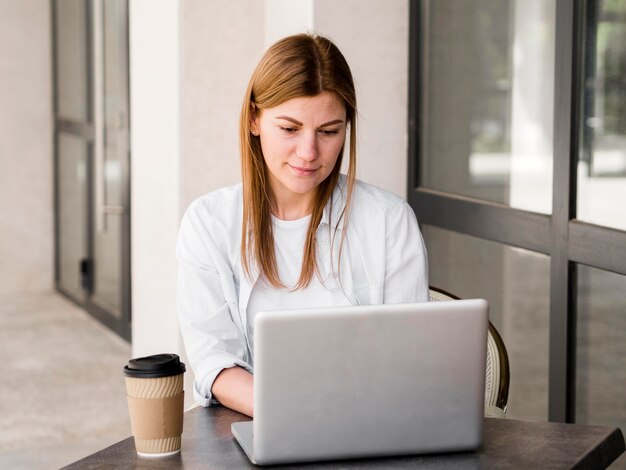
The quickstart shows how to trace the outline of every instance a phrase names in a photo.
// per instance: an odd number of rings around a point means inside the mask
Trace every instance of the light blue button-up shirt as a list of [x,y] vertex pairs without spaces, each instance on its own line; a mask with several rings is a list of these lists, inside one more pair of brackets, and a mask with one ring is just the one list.
[[[247,307],[253,287],[258,277],[258,270],[254,270],[250,279],[245,275],[241,262],[242,188],[241,184],[212,192],[195,200],[187,210],[182,220],[177,246],[178,267],[177,300],[179,321],[189,361],[195,374],[194,399],[203,406],[209,406],[212,397],[211,387],[220,370],[238,365],[253,373],[247,326]],[[340,217],[345,191],[345,178],[341,177],[330,204],[325,209],[317,234],[318,259],[323,263],[323,272],[334,272],[342,289],[331,292],[336,305],[344,303],[346,297],[353,305],[371,305],[428,301],[428,278],[426,249],[413,212],[409,205],[396,195],[362,182],[355,185],[348,222]],[[339,267],[331,265],[331,257],[336,264],[343,230],[347,230]]]

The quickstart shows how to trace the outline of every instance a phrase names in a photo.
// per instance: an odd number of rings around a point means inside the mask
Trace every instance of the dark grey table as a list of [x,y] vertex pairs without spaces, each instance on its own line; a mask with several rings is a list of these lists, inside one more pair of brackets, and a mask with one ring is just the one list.
[[[619,428],[485,418],[484,435],[484,445],[476,452],[343,461],[300,465],[296,467],[309,469],[328,468],[369,468],[472,469],[596,469],[605,468],[625,451],[624,437]],[[222,406],[207,408],[195,408],[185,414],[181,454],[161,459],[145,459],[137,456],[132,438],[126,439],[66,467],[72,469],[145,468],[189,469],[204,468],[216,469],[257,468],[252,465],[231,434],[230,423],[249,419]],[[296,466],[280,466],[282,470]]]

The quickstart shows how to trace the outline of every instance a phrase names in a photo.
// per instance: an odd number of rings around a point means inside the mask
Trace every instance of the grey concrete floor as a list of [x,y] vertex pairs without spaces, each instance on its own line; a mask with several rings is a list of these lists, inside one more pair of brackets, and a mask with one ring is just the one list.
[[0,296],[0,354],[2,362],[0,396],[0,469],[40,469],[59,468],[129,436],[130,429],[122,367],[130,357],[131,351],[130,345],[103,326],[70,301],[55,293]]

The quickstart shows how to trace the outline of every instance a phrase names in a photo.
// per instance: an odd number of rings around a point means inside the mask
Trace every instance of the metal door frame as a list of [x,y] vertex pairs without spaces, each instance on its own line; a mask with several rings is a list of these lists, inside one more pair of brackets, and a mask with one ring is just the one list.
[[[93,317],[127,341],[131,342],[131,254],[130,199],[130,179],[129,164],[125,176],[123,197],[126,210],[122,216],[122,229],[121,258],[122,270],[120,278],[122,285],[121,318],[118,318],[91,300],[93,284],[86,292],[86,300],[77,299],[60,285],[60,223],[59,218],[60,206],[58,182],[59,172],[59,133],[66,133],[82,139],[88,145],[87,158],[87,170],[88,192],[86,229],[87,237],[87,258],[94,260],[94,154],[95,136],[94,119],[95,115],[94,102],[93,49],[94,31],[94,6],[98,5],[97,0],[85,0],[87,40],[86,56],[88,86],[87,109],[88,122],[81,122],[60,118],[59,113],[57,83],[57,26],[56,14],[58,0],[51,0],[52,83],[54,123],[54,149],[53,153],[54,163],[54,243],[55,254],[54,269],[56,290],[85,310]],[[126,27],[126,36],[128,41],[128,21]],[[128,71],[129,53],[126,57]],[[128,19],[128,1],[126,5]]]

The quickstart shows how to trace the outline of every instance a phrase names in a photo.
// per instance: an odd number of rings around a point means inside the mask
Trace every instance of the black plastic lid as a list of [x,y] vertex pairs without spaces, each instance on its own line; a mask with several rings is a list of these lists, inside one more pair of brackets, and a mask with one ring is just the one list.
[[185,364],[181,362],[177,354],[158,354],[155,355],[132,359],[129,362],[123,369],[124,374],[129,377],[142,378],[154,378],[178,375],[185,372]]

